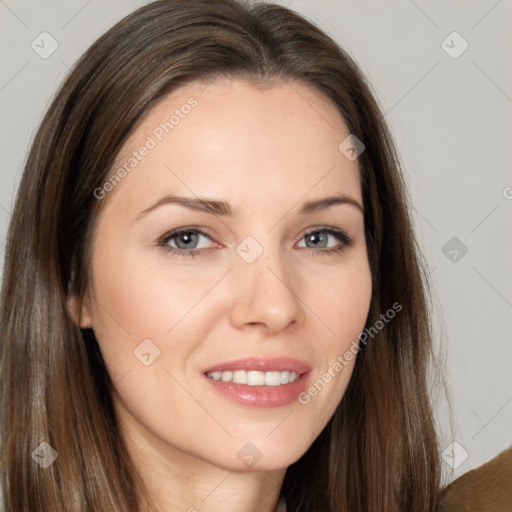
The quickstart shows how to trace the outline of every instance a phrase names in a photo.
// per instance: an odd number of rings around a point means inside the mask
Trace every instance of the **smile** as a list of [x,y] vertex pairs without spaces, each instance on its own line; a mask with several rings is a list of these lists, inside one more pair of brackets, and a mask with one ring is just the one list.
[[236,370],[234,371],[218,371],[208,372],[207,376],[212,379],[217,381],[230,382],[237,384],[245,384],[249,386],[277,386],[289,384],[297,380],[300,376],[297,372],[283,371],[268,371],[270,372],[254,371]]

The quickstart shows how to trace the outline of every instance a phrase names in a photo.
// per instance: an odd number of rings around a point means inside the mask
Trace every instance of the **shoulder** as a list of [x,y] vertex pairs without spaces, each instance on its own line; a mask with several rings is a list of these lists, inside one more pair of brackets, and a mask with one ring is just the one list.
[[512,510],[512,446],[486,463],[474,469],[467,472],[442,489],[439,512],[506,512]]

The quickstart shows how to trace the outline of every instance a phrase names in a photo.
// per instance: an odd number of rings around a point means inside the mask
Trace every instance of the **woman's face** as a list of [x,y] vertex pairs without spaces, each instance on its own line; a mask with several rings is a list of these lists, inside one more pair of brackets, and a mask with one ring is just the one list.
[[[262,91],[239,79],[205,84],[197,82],[181,87],[155,106],[135,131],[117,158],[110,184],[94,193],[104,204],[95,226],[91,265],[92,279],[82,313],[81,326],[93,328],[114,385],[114,404],[127,434],[159,456],[190,457],[233,471],[268,470],[286,467],[298,459],[322,431],[344,395],[354,366],[357,338],[365,326],[372,290],[365,240],[358,161],[347,157],[338,147],[350,134],[338,111],[321,94],[301,83],[280,84]],[[190,207],[171,200],[171,196],[190,200]],[[335,197],[349,200],[310,204]]]

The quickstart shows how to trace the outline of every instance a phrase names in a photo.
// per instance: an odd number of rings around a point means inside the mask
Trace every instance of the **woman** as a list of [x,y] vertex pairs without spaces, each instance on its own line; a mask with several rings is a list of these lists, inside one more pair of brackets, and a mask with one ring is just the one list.
[[7,511],[142,511],[157,510],[260,511],[433,511],[438,505],[440,482],[440,453],[428,391],[428,370],[433,356],[425,267],[411,228],[408,198],[391,138],[366,80],[350,57],[314,25],[286,8],[269,4],[248,5],[230,0],[164,0],[140,8],[103,35],[77,63],[51,105],[34,140],[22,178],[8,235],[2,294],[2,479]]

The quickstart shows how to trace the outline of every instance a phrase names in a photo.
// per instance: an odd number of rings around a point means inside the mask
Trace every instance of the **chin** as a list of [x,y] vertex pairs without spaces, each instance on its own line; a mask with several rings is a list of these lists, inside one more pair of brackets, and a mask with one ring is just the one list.
[[247,472],[272,471],[285,469],[300,459],[307,450],[311,444],[304,441],[305,436],[301,436],[296,438],[290,437],[286,439],[276,437],[274,440],[266,439],[251,441],[236,446],[235,451],[235,467],[232,467],[233,463],[233,459],[229,460],[230,471]]

